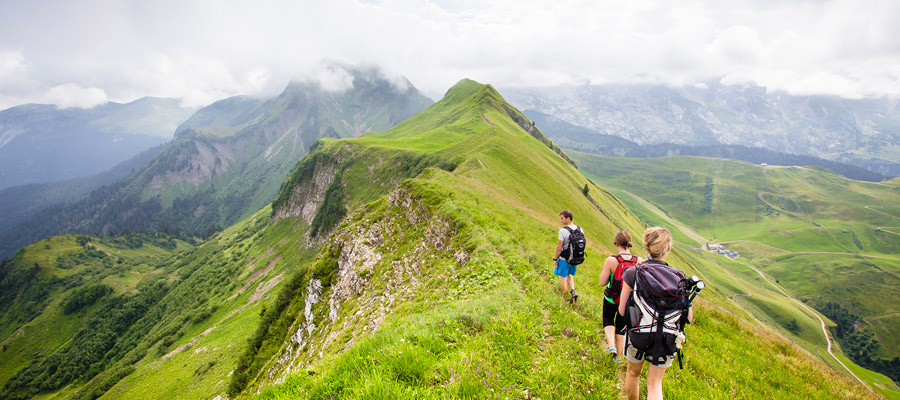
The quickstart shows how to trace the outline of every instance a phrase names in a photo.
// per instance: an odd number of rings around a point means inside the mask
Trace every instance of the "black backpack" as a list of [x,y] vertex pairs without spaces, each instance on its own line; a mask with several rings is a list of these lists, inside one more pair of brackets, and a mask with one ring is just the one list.
[[582,230],[579,226],[573,229],[566,225],[565,229],[569,232],[568,243],[568,247],[561,252],[560,257],[564,258],[569,265],[578,265],[584,262],[585,256],[586,240]]
[[632,294],[626,304],[625,316],[628,336],[626,343],[637,350],[636,359],[646,355],[656,363],[660,357],[677,353],[679,366],[682,367],[682,355],[676,343],[676,337],[683,334],[684,326],[687,320],[688,290],[688,281],[682,271],[671,267],[662,261],[651,260],[646,263],[635,267],[635,283]]

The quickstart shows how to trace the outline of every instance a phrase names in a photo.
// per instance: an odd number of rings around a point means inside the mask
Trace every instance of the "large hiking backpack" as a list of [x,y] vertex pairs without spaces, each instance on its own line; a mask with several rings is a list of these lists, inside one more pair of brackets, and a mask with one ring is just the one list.
[[635,262],[637,257],[633,255],[627,260],[620,254],[612,255],[618,262],[617,266],[613,274],[610,278],[609,284],[604,292],[605,296],[612,300],[614,304],[619,304],[619,301],[621,293],[622,283],[622,275],[626,269],[635,266]]
[[581,228],[576,226],[574,229],[567,226],[563,227],[569,232],[568,243],[568,247],[559,255],[566,260],[569,265],[578,265],[584,262],[585,257],[586,239]]
[[636,359],[646,355],[656,364],[660,357],[677,353],[680,367],[682,360],[680,350],[676,344],[676,337],[683,333],[684,325],[687,319],[687,310],[686,306],[688,302],[687,279],[681,270],[670,267],[662,261],[652,260],[636,267],[635,283],[633,292],[626,304],[627,343],[637,350]]

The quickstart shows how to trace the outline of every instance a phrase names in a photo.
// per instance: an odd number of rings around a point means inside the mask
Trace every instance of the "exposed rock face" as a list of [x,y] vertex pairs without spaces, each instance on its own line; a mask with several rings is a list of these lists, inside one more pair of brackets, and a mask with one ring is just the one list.
[[[344,225],[329,238],[324,253],[330,248],[336,255],[336,270],[330,286],[314,279],[308,284],[304,314],[298,317],[292,329],[293,334],[288,341],[279,360],[267,373],[271,380],[303,368],[333,348],[341,337],[345,349],[361,336],[370,334],[380,329],[385,317],[393,313],[398,305],[414,296],[421,284],[424,268],[436,259],[455,260],[458,266],[465,264],[470,256],[463,250],[454,248],[450,242],[457,232],[449,222],[438,217],[418,199],[412,197],[401,187],[387,196],[388,208],[383,215],[370,219],[362,210],[350,218],[351,223]],[[406,249],[401,255],[398,250],[402,245]],[[407,246],[411,243],[416,243],[410,251]]]
[[340,165],[343,161],[340,155],[337,160],[331,161],[327,161],[320,159],[317,160],[311,178],[303,181],[294,187],[287,205],[276,209],[273,218],[275,220],[292,217],[300,217],[301,220],[308,224],[312,222],[317,209],[324,199],[325,193],[332,182]]
[[236,149],[228,143],[220,142],[205,143],[201,141],[192,142],[193,151],[183,151],[176,156],[175,165],[181,168],[171,169],[153,176],[150,181],[149,186],[151,195],[155,195],[166,183],[185,183],[197,186],[210,180],[217,174],[224,173],[235,160]]

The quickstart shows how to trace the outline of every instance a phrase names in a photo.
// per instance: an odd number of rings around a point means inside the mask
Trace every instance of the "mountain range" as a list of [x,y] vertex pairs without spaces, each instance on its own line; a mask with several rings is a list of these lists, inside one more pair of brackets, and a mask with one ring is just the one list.
[[323,90],[317,83],[291,82],[279,96],[269,99],[238,97],[221,100],[199,110],[175,130],[177,137],[158,154],[124,179],[98,189],[72,203],[49,207],[0,234],[0,255],[8,256],[19,247],[38,239],[69,232],[92,233],[120,233],[124,230],[156,229],[162,224],[202,237],[244,219],[273,200],[283,179],[298,160],[303,157],[315,141],[323,137],[354,137],[366,131],[388,129],[433,103],[411,85],[399,88],[383,77],[380,71],[372,69],[353,69],[353,87],[340,91]]
[[738,145],[763,148],[796,155],[808,155],[857,166],[875,173],[893,177],[900,176],[900,101],[891,98],[873,99],[848,99],[829,96],[801,96],[769,91],[764,87],[753,85],[725,85],[718,82],[691,86],[673,87],[658,85],[626,85],[620,84],[508,89],[501,91],[511,104],[527,113],[536,111],[586,129],[582,142],[595,142],[591,135],[609,135],[623,138],[641,145],[658,144],[672,144],[693,146],[714,145]]
[[0,111],[0,189],[34,183],[44,183],[84,177],[105,171],[143,151],[171,140],[176,127],[193,114],[197,108],[182,107],[177,99],[146,97],[124,104],[110,102],[90,109],[61,109],[52,105],[27,104]]

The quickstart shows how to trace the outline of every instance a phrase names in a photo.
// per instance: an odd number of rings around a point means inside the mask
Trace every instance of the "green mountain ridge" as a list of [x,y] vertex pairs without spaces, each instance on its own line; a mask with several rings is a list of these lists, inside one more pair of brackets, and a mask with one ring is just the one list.
[[[49,373],[37,360],[4,385],[3,397],[39,392],[42,398],[206,398],[229,395],[238,398],[617,398],[623,369],[604,355],[600,327],[601,291],[596,264],[612,251],[610,239],[620,228],[639,233],[646,226],[614,194],[584,177],[560,151],[489,86],[465,80],[450,89],[445,98],[390,130],[348,139],[322,138],[284,180],[272,204],[163,264],[139,288],[135,298],[155,298],[140,317],[122,331],[111,352],[99,356],[99,364],[60,387],[46,388],[24,378]],[[685,370],[673,369],[666,379],[666,394],[675,398],[870,398],[878,395],[839,374],[728,299],[728,294],[712,285],[697,302],[696,321],[688,327]],[[558,227],[557,212],[571,208],[588,239],[588,263],[581,266],[577,278],[581,300],[573,306],[563,300],[549,262]],[[667,260],[691,275],[716,267],[705,255],[679,244]],[[41,251],[39,244],[25,249],[23,256]]]
[[[291,83],[280,96],[271,101],[259,103],[247,99],[223,100],[201,111],[180,128],[178,137],[159,154],[125,179],[97,190],[70,204],[39,213],[0,235],[0,254],[7,255],[32,241],[53,235],[70,232],[107,234],[124,230],[156,229],[162,224],[174,225],[192,235],[203,237],[250,216],[274,198],[284,177],[317,139],[324,137],[352,137],[368,130],[387,129],[432,103],[412,86],[400,92],[386,80],[373,77],[369,71],[357,72],[353,88],[340,92],[329,92],[309,83]],[[235,115],[235,105],[230,103],[255,105],[254,111],[229,120],[234,126],[193,127],[193,124],[216,122]]]

